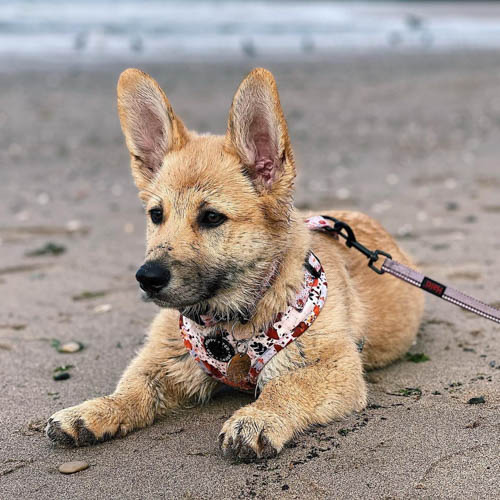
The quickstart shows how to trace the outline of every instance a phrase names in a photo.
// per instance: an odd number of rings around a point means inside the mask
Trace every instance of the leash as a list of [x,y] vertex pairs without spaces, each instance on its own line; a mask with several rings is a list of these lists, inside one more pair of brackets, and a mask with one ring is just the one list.
[[[351,227],[346,223],[329,216],[321,216],[319,217],[311,217],[307,222],[315,218],[314,228],[331,235],[336,238],[341,237],[345,239],[346,246],[357,250],[369,259],[368,266],[375,272],[380,275],[387,273],[429,293],[496,323],[500,324],[500,310],[486,304],[451,287],[442,284],[392,259],[392,255],[380,250],[371,251],[358,242]],[[379,268],[374,265],[379,259],[381,255],[386,258]],[[326,221],[334,222],[333,226]]]

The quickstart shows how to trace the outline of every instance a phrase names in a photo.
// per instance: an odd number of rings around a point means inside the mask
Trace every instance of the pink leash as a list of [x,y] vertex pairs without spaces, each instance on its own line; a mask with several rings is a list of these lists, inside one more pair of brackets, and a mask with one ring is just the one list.
[[[328,216],[314,216],[305,221],[310,229],[323,231],[338,239],[338,235],[346,240],[346,246],[358,250],[369,259],[368,266],[378,274],[388,273],[412,285],[485,318],[500,324],[500,310],[486,304],[451,287],[443,285],[404,265],[392,259],[391,255],[380,250],[371,251],[358,242],[351,227],[344,222]],[[379,269],[373,264],[378,261],[380,254],[386,258]]]

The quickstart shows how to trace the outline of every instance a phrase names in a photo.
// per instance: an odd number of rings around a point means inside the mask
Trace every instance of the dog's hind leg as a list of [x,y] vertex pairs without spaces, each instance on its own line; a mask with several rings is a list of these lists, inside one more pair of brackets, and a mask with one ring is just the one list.
[[150,425],[155,418],[163,415],[189,401],[197,400],[202,401],[208,399],[217,385],[215,381],[202,372],[186,350],[179,334],[177,324],[173,327],[161,312],[153,323],[147,343],[128,367],[113,394],[87,401],[79,405],[58,411],[49,419],[46,429],[46,434],[51,440],[62,444],[79,446],[98,443],[119,436],[123,436],[133,430]]
[[305,366],[285,373],[270,380],[264,387],[257,401],[236,411],[231,418],[226,421],[219,436],[220,445],[224,455],[243,460],[259,458],[269,458],[275,456],[292,437],[313,424],[324,424],[366,407],[366,387],[364,382],[361,358],[352,340],[344,338],[337,340],[320,353]]

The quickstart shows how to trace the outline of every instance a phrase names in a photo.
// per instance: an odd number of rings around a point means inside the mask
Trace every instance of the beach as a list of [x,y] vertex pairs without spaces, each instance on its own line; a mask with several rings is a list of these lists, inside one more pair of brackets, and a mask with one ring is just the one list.
[[[323,427],[314,427],[292,441],[276,459],[247,464],[230,462],[219,455],[217,437],[223,422],[238,408],[253,401],[251,397],[227,389],[203,407],[188,408],[131,435],[93,447],[77,449],[54,448],[43,434],[44,421],[55,411],[113,391],[118,378],[142,344],[156,306],[141,302],[134,275],[144,256],[145,216],[130,176],[128,158],[116,112],[116,81],[129,63],[39,63],[0,74],[0,292],[0,498],[182,498],[189,499],[270,498],[491,498],[499,488],[500,326],[430,296],[413,354],[424,353],[428,360],[410,356],[383,369],[367,373],[370,403],[364,411]],[[143,62],[140,67],[157,79],[187,127],[203,132],[224,133],[231,99],[241,79],[253,66],[265,66],[275,73],[297,160],[297,206],[317,213],[326,208],[361,210],[378,219],[414,257],[420,269],[429,276],[500,308],[500,54],[495,50],[458,50],[320,54],[279,59],[247,55],[225,61]],[[85,460],[91,467],[70,477],[58,473],[58,465],[73,460]],[[85,349],[71,355],[58,352],[55,342],[81,341]],[[70,379],[53,381],[54,370],[66,364]],[[469,404],[470,399],[483,397],[485,403]],[[12,63],[3,59],[4,70]]]

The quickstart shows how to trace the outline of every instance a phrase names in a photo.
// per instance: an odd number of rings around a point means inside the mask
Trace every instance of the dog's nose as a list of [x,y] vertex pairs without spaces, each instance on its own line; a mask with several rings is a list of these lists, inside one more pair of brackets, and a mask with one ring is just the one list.
[[136,274],[136,278],[139,283],[142,290],[152,293],[156,293],[166,286],[167,286],[170,280],[170,272],[166,267],[155,261],[146,262],[142,267],[140,267]]

